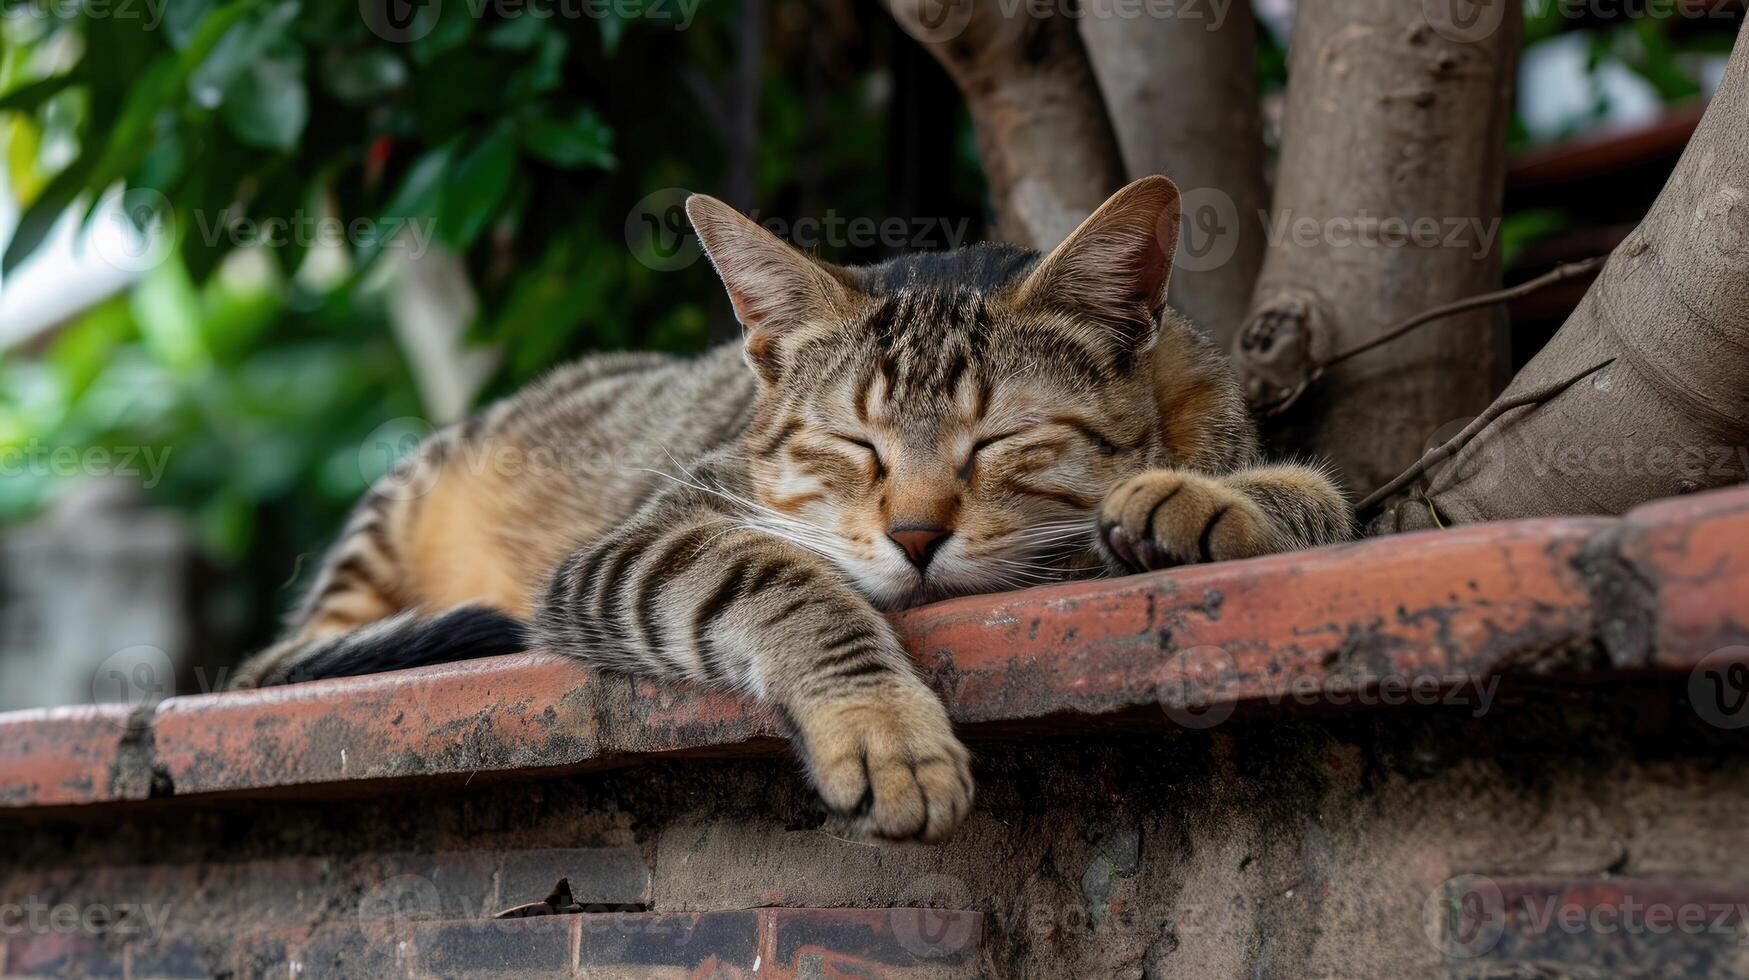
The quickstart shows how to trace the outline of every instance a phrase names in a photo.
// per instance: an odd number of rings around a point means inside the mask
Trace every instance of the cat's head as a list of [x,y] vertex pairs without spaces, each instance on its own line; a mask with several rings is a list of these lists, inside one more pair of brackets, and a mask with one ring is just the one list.
[[745,329],[745,355],[760,384],[758,412],[743,441],[761,525],[832,558],[876,604],[894,609],[949,595],[1000,590],[1063,578],[1091,565],[1092,517],[1106,491],[1127,475],[1170,460],[1172,447],[1156,388],[1162,329],[1189,335],[1188,327],[1166,308],[1167,285],[1179,229],[1179,191],[1165,177],[1149,177],[1121,189],[1048,256],[1002,245],[908,256],[865,269],[833,267],[792,248],[718,200],[694,195],[686,208]]

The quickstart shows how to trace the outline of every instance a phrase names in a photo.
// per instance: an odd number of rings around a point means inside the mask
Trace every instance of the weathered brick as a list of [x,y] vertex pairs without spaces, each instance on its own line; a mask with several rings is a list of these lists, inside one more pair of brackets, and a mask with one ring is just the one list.
[[785,980],[837,976],[875,976],[897,980],[974,979],[982,931],[982,915],[971,911],[907,908],[881,909],[772,909],[761,911],[767,935],[762,946],[772,958],[761,966],[759,977]]
[[130,942],[127,947],[128,976],[133,980],[207,980],[228,971],[232,967],[234,939],[230,937],[207,937],[174,936],[147,942]]
[[[407,672],[323,681],[257,691],[169,698],[160,705],[154,724],[157,761],[181,794],[391,778],[576,766],[604,757],[770,739],[775,730],[763,712],[749,712],[741,700],[719,692],[690,691],[635,694],[628,680],[594,674],[574,659],[533,652]],[[620,721],[611,727],[600,724],[604,715]]]
[[1532,878],[1463,875],[1447,883],[1445,932],[1436,935],[1457,976],[1546,975],[1714,978],[1722,980],[1744,976],[1749,963],[1742,936],[1749,927],[1749,888],[1737,883],[1608,877]]
[[583,975],[594,980],[654,980],[667,977],[751,977],[757,968],[761,920],[755,910],[698,913],[607,913],[582,916],[580,963]]
[[200,922],[231,909],[248,908],[252,926],[263,929],[306,924],[325,906],[328,894],[339,876],[335,862],[326,858],[297,857],[238,861],[223,861],[200,865],[199,884],[179,893],[188,896],[186,903],[178,899],[175,906],[176,920]]
[[149,794],[150,784],[127,778],[128,767],[123,764],[124,740],[129,730],[130,709],[124,705],[95,705],[26,710],[0,714],[0,807],[68,805],[143,798]]
[[441,979],[468,978],[571,977],[575,964],[579,916],[569,915],[516,919],[416,923],[413,928],[413,942],[417,976]]
[[362,919],[464,919],[488,916],[502,906],[498,882],[499,854],[492,851],[476,850],[425,854],[398,853],[360,859],[347,867],[347,878],[360,887],[359,914]]
[[508,852],[502,855],[500,899],[505,906],[543,900],[560,877],[568,879],[575,901],[583,906],[626,905],[646,905],[650,902],[651,871],[638,848],[628,846],[613,848],[539,849]]
[[108,947],[98,939],[88,935],[51,932],[37,932],[12,935],[8,939],[5,949],[4,977],[9,978],[44,978],[53,977],[72,978],[119,978],[125,976],[124,957],[119,947]]
[[269,934],[242,936],[236,944],[233,966],[237,980],[297,980],[292,973],[295,947],[293,934]]
[[371,926],[333,925],[317,929],[302,945],[298,958],[302,977],[390,978],[411,977],[411,947],[407,929]]

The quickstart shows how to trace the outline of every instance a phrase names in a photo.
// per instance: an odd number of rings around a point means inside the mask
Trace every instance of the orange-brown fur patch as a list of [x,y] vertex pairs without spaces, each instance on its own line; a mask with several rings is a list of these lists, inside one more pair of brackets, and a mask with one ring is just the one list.
[[406,592],[422,607],[437,610],[468,603],[484,604],[524,618],[533,615],[530,569],[517,560],[520,556],[504,547],[494,529],[502,526],[503,503],[518,492],[505,477],[488,465],[473,473],[459,463],[460,455],[449,460],[429,493],[420,499],[405,541]]

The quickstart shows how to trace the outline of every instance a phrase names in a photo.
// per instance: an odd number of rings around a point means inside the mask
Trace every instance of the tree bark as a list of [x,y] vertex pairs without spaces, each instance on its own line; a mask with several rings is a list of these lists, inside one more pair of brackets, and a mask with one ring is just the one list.
[[1267,213],[1268,200],[1256,66],[1256,26],[1249,0],[1235,0],[1223,10],[1218,4],[1185,5],[1170,16],[1151,16],[1128,0],[1089,0],[1080,19],[1080,32],[1103,96],[1130,180],[1157,173],[1171,177],[1182,190],[1183,230],[1169,295],[1171,305],[1205,329],[1223,349],[1228,347],[1247,313],[1266,245],[1265,225],[1256,218]]
[[1494,422],[1432,477],[1430,489],[1397,499],[1369,527],[1374,533],[1434,526],[1428,499],[1447,523],[1565,514],[1618,514],[1649,499],[1744,481],[1749,429],[1749,154],[1749,32],[1740,32],[1723,81],[1671,177],[1644,220],[1618,248],[1570,318],[1501,396],[1502,402],[1612,360],[1607,366],[1540,405],[1517,408]]
[[943,64],[968,102],[1001,238],[1042,250],[1051,249],[1124,182],[1120,156],[1074,21],[1058,13],[1055,0],[885,0],[899,24]]
[[[1436,15],[1447,0],[1310,0],[1299,7],[1289,64],[1289,89],[1268,248],[1249,316],[1232,349],[1254,405],[1271,401],[1290,377],[1426,308],[1500,287],[1499,231],[1503,190],[1505,130],[1509,119],[1522,15],[1516,2],[1450,0],[1452,8],[1495,14],[1493,22],[1457,23]],[[1332,369],[1269,428],[1272,443],[1330,460],[1351,491],[1366,492],[1401,472],[1420,456],[1426,435],[1454,419],[1477,414],[1505,382],[1509,371],[1507,325],[1498,310],[1486,310],[1435,323]]]

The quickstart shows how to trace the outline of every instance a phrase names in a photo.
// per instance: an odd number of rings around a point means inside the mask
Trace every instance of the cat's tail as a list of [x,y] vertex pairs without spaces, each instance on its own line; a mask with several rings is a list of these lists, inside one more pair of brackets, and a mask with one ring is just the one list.
[[496,609],[466,604],[434,616],[406,611],[336,635],[290,638],[248,660],[231,679],[227,688],[241,689],[368,674],[518,652],[529,648],[527,626],[523,622]]

